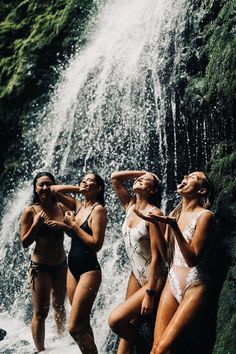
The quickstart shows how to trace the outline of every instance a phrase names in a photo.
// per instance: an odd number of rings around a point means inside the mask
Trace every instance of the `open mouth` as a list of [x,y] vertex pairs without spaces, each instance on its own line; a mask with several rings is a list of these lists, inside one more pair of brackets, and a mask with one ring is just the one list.
[[179,184],[177,185],[177,189],[181,189],[185,187],[187,185],[187,181],[185,180],[184,180]]

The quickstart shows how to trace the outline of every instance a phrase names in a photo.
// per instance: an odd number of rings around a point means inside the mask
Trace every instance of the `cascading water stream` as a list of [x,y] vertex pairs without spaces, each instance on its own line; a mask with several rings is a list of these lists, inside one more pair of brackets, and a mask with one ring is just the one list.
[[[29,327],[18,339],[11,337],[11,330],[14,334],[15,323],[28,323],[31,316],[31,302],[29,289],[27,285],[27,270],[30,251],[22,250],[19,240],[19,219],[21,211],[29,202],[32,176],[40,170],[50,170],[61,181],[78,184],[78,178],[87,171],[97,171],[107,179],[113,170],[144,168],[160,174],[165,185],[169,172],[175,178],[174,168],[177,164],[175,140],[170,146],[167,137],[168,129],[175,132],[175,106],[174,96],[171,92],[171,72],[166,73],[168,80],[163,79],[163,68],[168,60],[175,57],[173,53],[169,55],[170,49],[176,46],[184,8],[184,0],[113,0],[101,6],[94,30],[90,34],[85,47],[72,58],[68,66],[61,74],[61,79],[54,91],[48,106],[40,109],[32,120],[34,128],[25,136],[25,161],[22,166],[33,166],[23,177],[8,204],[2,221],[1,238],[1,275],[4,292],[1,306],[4,311],[4,316],[12,316],[8,339],[4,340],[2,353],[12,352],[7,348],[13,348],[15,353],[32,353],[33,347]],[[111,335],[107,323],[108,313],[123,299],[129,271],[121,235],[121,208],[108,186],[106,196],[109,218],[108,230],[103,248],[98,255],[103,271],[103,282],[95,304],[92,316],[92,325],[100,353],[114,353],[115,336]],[[53,329],[47,327],[46,344],[58,340]],[[170,156],[175,158],[172,171],[168,163]],[[171,127],[167,121],[167,112],[172,118]],[[78,352],[77,347],[69,348],[68,352]],[[59,353],[57,348],[55,352],[51,346],[51,353]]]

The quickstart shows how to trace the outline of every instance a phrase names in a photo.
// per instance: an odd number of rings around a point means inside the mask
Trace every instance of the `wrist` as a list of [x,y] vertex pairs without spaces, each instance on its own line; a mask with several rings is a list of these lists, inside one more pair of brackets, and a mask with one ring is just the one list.
[[146,294],[150,297],[154,297],[156,294],[156,292],[151,288],[146,288]]

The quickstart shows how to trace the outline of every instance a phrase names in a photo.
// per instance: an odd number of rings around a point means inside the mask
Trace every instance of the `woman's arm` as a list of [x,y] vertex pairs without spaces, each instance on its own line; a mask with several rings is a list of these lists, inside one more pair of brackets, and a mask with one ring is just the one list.
[[196,227],[192,241],[189,243],[186,241],[177,223],[172,221],[170,226],[172,227],[175,236],[178,243],[179,247],[186,262],[189,267],[193,267],[197,265],[199,260],[204,252],[209,246],[214,236],[215,226],[215,220],[213,214],[209,212],[205,212],[200,216],[198,221]]
[[50,187],[52,192],[56,196],[57,200],[64,204],[66,206],[71,210],[75,211],[81,207],[81,202],[75,198],[72,197],[64,193],[78,193],[80,192],[80,188],[79,186],[67,185],[53,185]]
[[132,197],[127,188],[125,187],[124,183],[125,181],[140,177],[141,176],[147,172],[145,171],[120,171],[118,172],[113,172],[111,175],[111,180],[113,188],[115,192],[121,203],[125,209],[127,208],[132,199]]
[[157,209],[151,212],[146,215],[142,213],[138,210],[134,208],[134,212],[141,218],[147,221],[151,224],[155,231],[154,232],[156,239],[157,246],[163,260],[167,262],[167,249],[168,245],[166,240],[164,236],[165,235],[166,227],[166,217],[162,215],[164,214],[158,209]]
[[[147,287],[149,293],[146,292],[144,298],[142,302],[141,310],[141,314],[151,313],[153,309],[155,296],[154,296],[157,288],[158,278],[159,278],[160,264],[159,266],[160,253],[158,248],[157,239],[162,238],[164,238],[164,235],[163,235],[160,227],[157,228],[156,225],[150,222],[149,224],[150,242],[152,258],[149,271]],[[162,214],[160,210],[158,210],[155,212],[161,215]]]
[[92,235],[89,234],[83,230],[80,226],[76,224],[74,216],[70,211],[65,213],[65,222],[73,229],[76,234],[86,245],[92,249],[97,252],[101,249],[104,239],[107,222],[107,214],[106,210],[103,206],[99,205],[94,208],[94,209],[91,216],[91,225]]
[[41,223],[43,222],[45,214],[43,211],[38,212],[40,213],[35,214],[31,207],[28,207],[23,210],[21,218],[21,241],[24,248],[28,247],[35,241],[37,233],[37,231]]

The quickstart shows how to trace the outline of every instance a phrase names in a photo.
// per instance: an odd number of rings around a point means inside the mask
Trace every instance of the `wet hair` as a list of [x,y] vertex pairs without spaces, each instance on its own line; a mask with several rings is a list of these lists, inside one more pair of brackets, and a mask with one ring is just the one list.
[[[40,204],[40,199],[38,194],[35,190],[36,188],[37,180],[41,177],[45,176],[49,177],[53,184],[57,184],[56,183],[54,176],[51,173],[47,172],[40,172],[34,177],[33,184],[33,193],[32,204]],[[53,201],[56,202],[55,197],[53,197]]]
[[200,202],[201,206],[207,209],[209,209],[213,201],[214,192],[213,190],[213,186],[208,176],[204,173],[205,178],[203,179],[202,188],[204,188],[208,191],[203,195],[201,197]]
[[103,178],[99,175],[95,173],[90,173],[93,175],[94,175],[97,186],[101,188],[100,189],[97,195],[97,202],[103,206],[105,206],[105,200],[104,196],[105,190],[105,184]]
[[[206,189],[207,191],[200,199],[200,205],[204,208],[208,210],[213,200],[213,188],[210,180],[208,176],[203,172],[201,173],[203,173],[205,177],[203,180],[202,186],[201,187]],[[175,237],[172,229],[168,224],[167,229],[167,246],[168,244],[167,251],[167,262],[169,266],[170,267],[171,267],[173,260],[174,251],[175,247]],[[176,218],[177,222],[179,218],[182,210],[182,206],[183,202],[181,200],[180,202],[171,213],[171,216]]]
[[153,173],[150,174],[153,176],[153,188],[156,190],[155,193],[151,193],[149,200],[150,204],[157,206],[159,208],[160,208],[161,202],[161,197],[162,193],[161,182],[157,175]]

